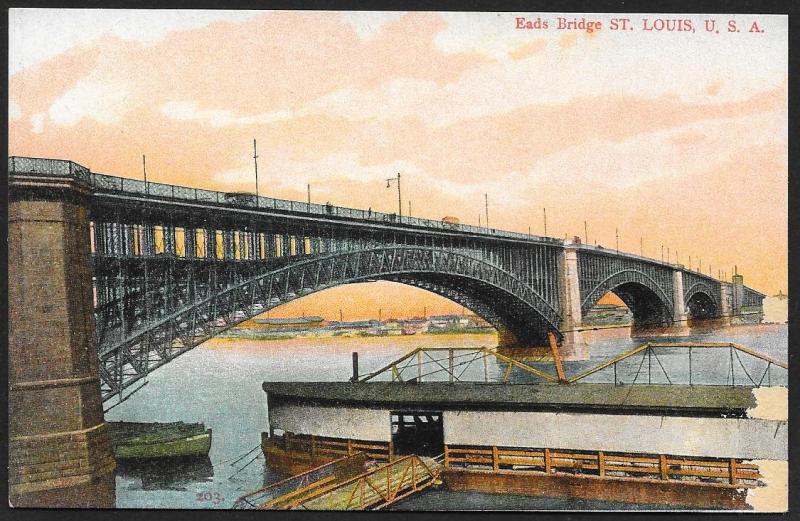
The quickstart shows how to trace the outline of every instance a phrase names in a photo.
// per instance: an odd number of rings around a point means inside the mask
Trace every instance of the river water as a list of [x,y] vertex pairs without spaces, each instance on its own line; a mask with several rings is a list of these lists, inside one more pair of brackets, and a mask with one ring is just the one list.
[[[378,368],[416,347],[490,347],[496,345],[496,335],[419,335],[400,337],[320,338],[256,341],[215,338],[149,375],[147,385],[105,414],[109,421],[167,422],[171,421],[202,422],[214,432],[209,459],[170,466],[121,467],[116,471],[117,508],[229,508],[240,495],[283,477],[266,467],[259,448],[261,432],[267,430],[267,407],[261,384],[265,381],[345,381],[352,375],[352,353],[357,350],[362,374]],[[615,503],[503,496],[430,490],[395,505],[395,509],[595,510],[645,508]],[[774,367],[765,375],[765,362],[743,355],[729,359],[728,349],[693,352],[692,369],[693,383],[730,383],[732,362],[736,383],[769,378],[771,385],[787,385],[787,371]],[[786,362],[787,358],[787,325],[765,324],[693,332],[680,340],[736,342]],[[647,383],[648,374],[651,382],[688,383],[688,358],[686,349],[658,352],[657,359],[641,354],[617,365],[617,381]],[[591,360],[564,363],[567,376],[574,375],[613,356],[644,343],[647,339],[630,339],[627,328],[588,333]],[[614,381],[611,368],[591,376],[586,381]],[[483,363],[474,363],[464,377],[477,370],[477,378],[483,378]],[[552,372],[552,364],[533,359],[527,362]],[[503,369],[490,359],[490,377],[499,375]],[[515,370],[510,380],[522,382],[530,377]]]

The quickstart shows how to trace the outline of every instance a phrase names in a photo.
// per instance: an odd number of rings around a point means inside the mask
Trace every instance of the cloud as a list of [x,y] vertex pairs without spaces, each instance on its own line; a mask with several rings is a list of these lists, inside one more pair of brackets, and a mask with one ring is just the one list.
[[743,143],[753,147],[767,146],[785,139],[786,117],[767,112],[715,120],[706,120],[654,132],[639,133],[619,141],[595,139],[561,150],[538,161],[530,171],[528,177],[537,180],[535,184],[558,183],[601,185],[612,191],[626,189],[657,179],[679,179],[688,174],[699,175],[716,162],[720,162],[735,155],[742,147]]
[[35,65],[77,46],[85,46],[105,35],[113,35],[122,39],[152,43],[162,39],[170,32],[188,30],[206,26],[217,21],[244,21],[264,13],[259,11],[172,10],[92,9],[60,9],[17,8],[9,10],[9,76]]
[[13,99],[9,99],[8,104],[8,117],[9,121],[17,121],[22,119],[22,112],[20,107],[18,103]]
[[107,124],[118,122],[128,108],[127,103],[128,88],[124,85],[103,81],[90,77],[82,79],[71,89],[67,91],[51,105],[48,112],[51,120],[55,123],[62,126],[73,126],[85,117]]
[[375,37],[386,24],[398,19],[407,14],[403,12],[380,12],[354,11],[342,14],[341,19],[352,27],[362,40],[369,40]]
[[31,126],[31,130],[34,134],[38,134],[42,133],[44,129],[44,125],[45,115],[41,113],[37,113],[32,115],[30,119]]
[[[329,192],[334,193],[339,185],[343,182],[369,183],[378,186],[395,172],[418,173],[418,168],[410,161],[395,161],[384,164],[364,164],[355,152],[342,152],[326,155],[316,160],[308,161],[295,160],[279,153],[275,154],[259,150],[259,155],[264,159],[259,162],[259,176],[265,183],[282,189],[286,188],[305,191],[306,185],[313,180],[315,191]],[[253,172],[252,165],[243,165],[238,168],[220,171],[213,176],[215,181],[223,185],[246,187],[253,184]]]
[[238,115],[231,110],[211,109],[200,109],[195,101],[172,101],[164,104],[160,107],[161,113],[172,119],[183,121],[191,121],[210,124],[215,127],[258,125],[269,124],[292,119],[301,116],[301,113],[286,111],[267,112],[249,116]]

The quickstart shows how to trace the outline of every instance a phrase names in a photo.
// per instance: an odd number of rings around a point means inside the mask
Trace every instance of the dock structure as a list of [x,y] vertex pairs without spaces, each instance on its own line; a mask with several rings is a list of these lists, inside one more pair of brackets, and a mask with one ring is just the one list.
[[[262,446],[268,466],[291,473],[348,456],[362,449],[386,467],[369,477],[370,482],[380,476],[389,484],[373,487],[366,481],[351,480],[347,489],[332,488],[302,503],[306,508],[340,509],[360,508],[352,499],[363,493],[366,499],[359,504],[371,508],[370,502],[403,497],[403,486],[396,484],[393,476],[402,474],[398,463],[412,456],[425,460],[441,455],[441,480],[449,489],[710,508],[747,509],[747,491],[764,485],[759,466],[763,460],[786,462],[788,449],[787,420],[756,414],[766,388],[758,389],[765,376],[751,373],[747,381],[729,379],[727,385],[702,385],[673,382],[656,354],[676,346],[650,343],[574,376],[524,371],[539,379],[531,383],[508,384],[506,370],[499,382],[463,381],[461,364],[475,363],[474,356],[435,358],[436,352],[414,351],[379,370],[347,382],[264,382],[269,412],[269,432],[262,434]],[[628,384],[610,383],[584,383],[588,377],[628,360],[643,368],[651,356],[670,384],[649,383],[650,373]],[[772,368],[786,368],[786,363],[734,344],[692,345],[693,350],[704,350],[704,355],[722,354],[733,365],[740,353],[753,356],[756,363],[766,365],[766,381]],[[424,380],[434,372],[419,365],[429,353],[441,373],[439,381]],[[506,368],[522,369],[513,359]],[[392,380],[379,382],[380,374]]]

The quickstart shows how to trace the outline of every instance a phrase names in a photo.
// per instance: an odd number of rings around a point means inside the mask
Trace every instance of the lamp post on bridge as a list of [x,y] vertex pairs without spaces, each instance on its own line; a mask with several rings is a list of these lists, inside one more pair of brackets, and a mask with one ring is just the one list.
[[143,173],[146,192],[147,195],[149,195],[149,184],[147,179],[146,162],[146,157],[143,153],[142,157]]
[[386,187],[390,189],[392,181],[396,181],[397,185],[398,197],[398,212],[399,220],[402,221],[402,207],[401,186],[400,179],[401,175],[398,171],[396,177],[388,178]]
[[547,234],[547,221],[546,208],[543,208],[544,224],[544,235],[546,238]]
[[256,197],[256,207],[260,206],[259,197],[259,188],[258,179],[257,160],[258,157],[257,152],[257,148],[256,139],[253,140],[254,149],[254,153],[253,157],[254,161],[255,185]]
[[488,207],[488,193],[485,193],[485,213],[486,227],[489,228],[489,224]]

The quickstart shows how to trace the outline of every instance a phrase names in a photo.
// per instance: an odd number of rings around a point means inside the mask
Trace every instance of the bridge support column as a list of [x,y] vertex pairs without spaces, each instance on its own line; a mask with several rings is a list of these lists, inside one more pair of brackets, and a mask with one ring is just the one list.
[[666,333],[671,336],[688,335],[690,332],[688,321],[688,315],[684,298],[684,294],[683,271],[679,270],[673,270],[673,322],[667,328]]
[[88,206],[89,186],[73,176],[77,165],[65,162],[63,174],[26,174],[17,168],[9,183],[8,253],[9,257],[9,502],[17,507],[115,507],[115,498],[113,471],[115,466],[107,427],[104,421],[100,391],[94,326]]
[[589,349],[581,331],[582,325],[582,320],[578,263],[578,249],[566,247],[564,251],[563,271],[561,275],[563,279],[564,297],[562,301],[562,320],[561,329],[563,336],[560,348],[560,354],[563,360],[585,360],[589,358]]
[[720,282],[720,312],[721,316],[720,320],[723,325],[731,325],[731,319],[734,313],[733,306],[733,285],[726,282]]

